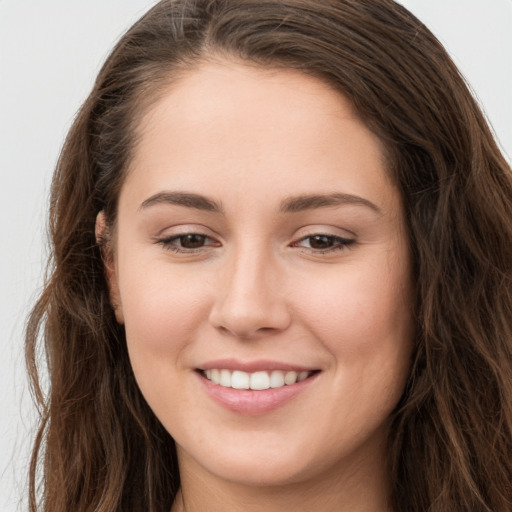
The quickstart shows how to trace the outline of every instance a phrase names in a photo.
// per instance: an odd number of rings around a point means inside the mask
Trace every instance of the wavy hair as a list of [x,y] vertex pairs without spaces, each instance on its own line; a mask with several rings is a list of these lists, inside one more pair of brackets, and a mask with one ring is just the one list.
[[[175,79],[217,54],[264,67],[295,69],[324,80],[350,99],[364,122],[379,137],[386,149],[389,171],[402,194],[414,267],[417,336],[409,380],[394,414],[389,444],[393,505],[395,512],[508,512],[512,508],[512,173],[467,85],[439,42],[417,18],[392,0],[162,0],[123,36],[102,68],[91,93],[79,111],[65,143],[52,181],[50,213],[51,257],[45,287],[29,319],[26,337],[27,364],[41,416],[30,468],[30,510],[53,512],[169,511],[180,484],[174,442],[146,404],[137,387],[128,358],[123,327],[117,324],[111,307],[100,248],[95,239],[95,217],[103,209],[109,226],[115,223],[118,196],[137,141],[135,128],[146,110]],[[43,349],[49,371],[49,386],[39,385],[38,360]]]

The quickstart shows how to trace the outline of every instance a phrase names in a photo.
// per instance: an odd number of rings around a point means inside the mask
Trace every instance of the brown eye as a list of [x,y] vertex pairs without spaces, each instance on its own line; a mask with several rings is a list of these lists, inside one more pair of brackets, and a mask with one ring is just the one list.
[[178,253],[194,253],[206,248],[219,246],[218,242],[206,235],[198,233],[186,233],[177,235],[162,239],[157,240],[156,243],[160,244],[166,249]]
[[309,243],[310,248],[318,250],[323,250],[328,249],[332,247],[336,244],[336,237],[332,236],[320,235],[316,235],[314,236],[308,237]]
[[182,247],[186,249],[195,249],[203,247],[205,245],[207,237],[203,235],[197,234],[186,234],[188,235],[183,235],[177,238],[177,240]]
[[310,251],[321,254],[330,252],[343,250],[356,241],[353,239],[345,239],[345,238],[333,235],[319,234],[304,237],[293,245],[307,249]]

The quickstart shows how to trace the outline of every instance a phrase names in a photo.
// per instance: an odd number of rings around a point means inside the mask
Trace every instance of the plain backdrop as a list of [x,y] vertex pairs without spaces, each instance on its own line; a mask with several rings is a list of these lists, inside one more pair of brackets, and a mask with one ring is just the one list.
[[[79,106],[88,93],[99,67],[118,38],[155,0],[0,0],[0,238],[0,450],[0,511],[7,512],[26,510],[26,474],[35,416],[28,389],[23,360],[23,332],[25,318],[41,286],[46,256],[45,241],[48,192],[52,171],[65,135]],[[511,161],[512,150],[512,0],[402,0],[442,41],[472,86],[493,127],[502,148]]]

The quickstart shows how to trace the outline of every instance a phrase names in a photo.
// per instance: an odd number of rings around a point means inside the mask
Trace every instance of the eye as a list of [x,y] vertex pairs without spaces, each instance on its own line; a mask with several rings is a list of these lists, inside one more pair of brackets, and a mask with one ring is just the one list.
[[209,246],[217,246],[220,244],[206,235],[198,233],[185,233],[158,240],[157,242],[167,249],[177,252],[182,252],[186,253],[190,252],[194,252]]
[[348,239],[335,235],[319,234],[315,234],[304,237],[294,244],[296,246],[305,248],[315,252],[324,253],[345,249],[356,241],[353,239]]
[[207,240],[207,236],[198,234],[192,233],[190,234],[182,235],[174,239],[182,248],[191,249],[196,249],[204,246]]

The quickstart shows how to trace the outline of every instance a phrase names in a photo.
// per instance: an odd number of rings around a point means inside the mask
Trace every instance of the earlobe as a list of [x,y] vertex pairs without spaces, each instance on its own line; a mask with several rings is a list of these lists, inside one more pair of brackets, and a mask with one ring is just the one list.
[[105,275],[109,290],[110,302],[114,310],[117,322],[124,325],[124,317],[121,302],[114,255],[110,230],[107,224],[105,214],[102,209],[98,214],[96,218],[95,231],[96,242],[100,248],[101,252]]

